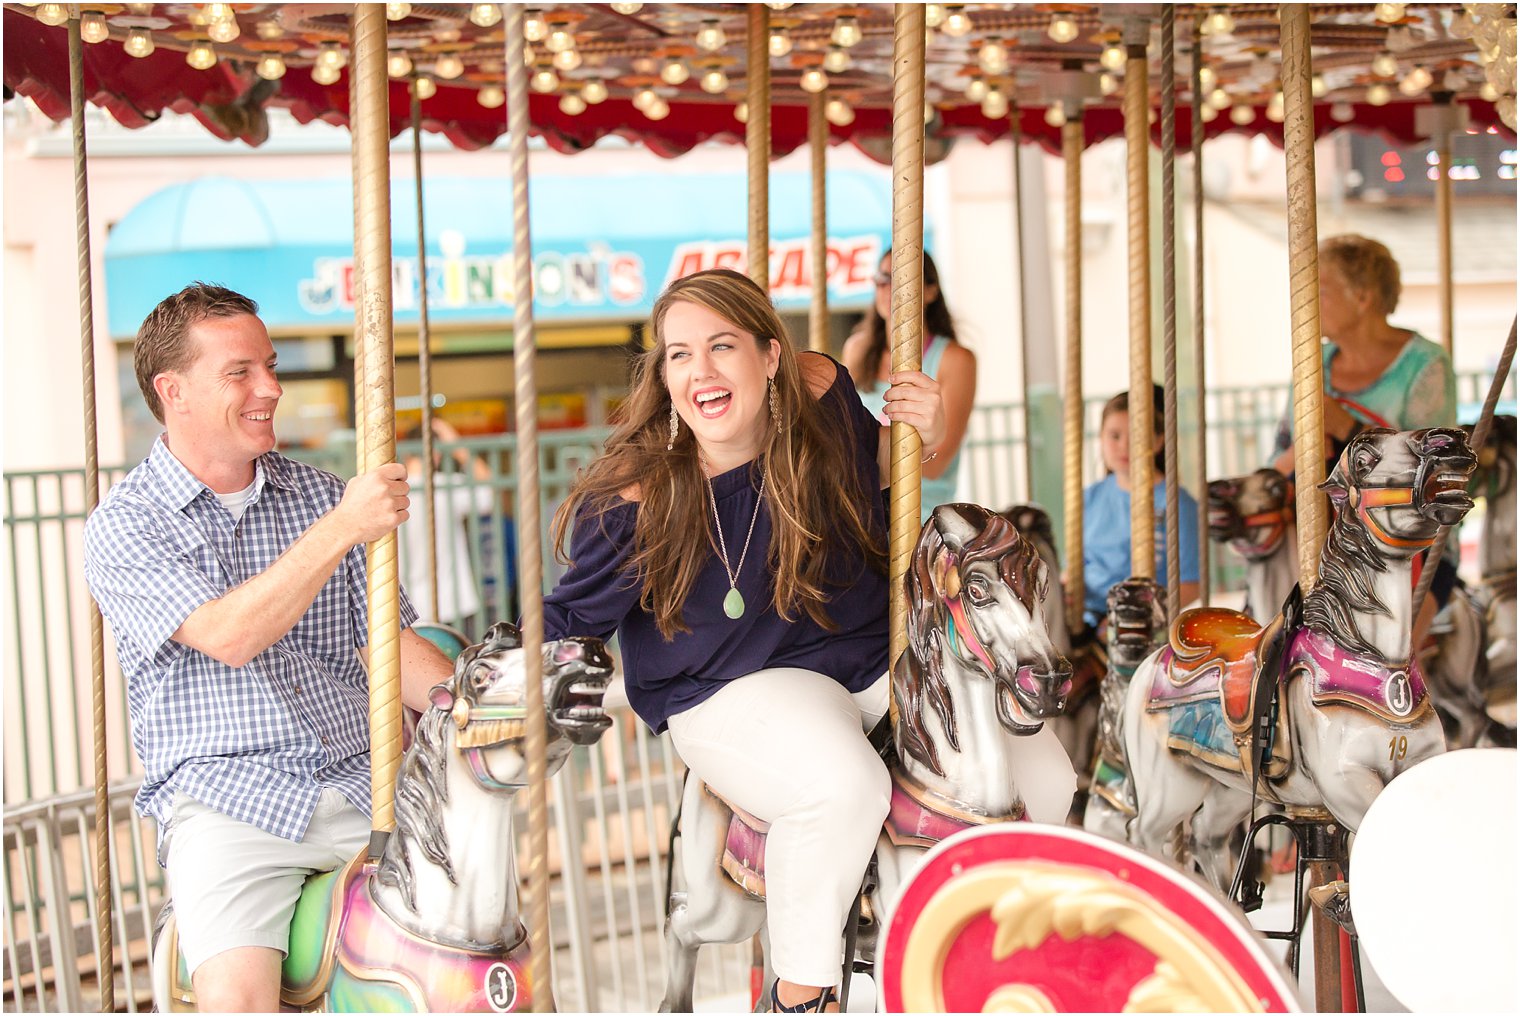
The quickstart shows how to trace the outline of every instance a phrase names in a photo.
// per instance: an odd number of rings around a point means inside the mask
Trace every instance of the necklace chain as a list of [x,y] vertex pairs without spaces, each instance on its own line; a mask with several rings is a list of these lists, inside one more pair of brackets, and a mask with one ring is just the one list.
[[730,581],[731,590],[736,588],[738,575],[742,572],[742,567],[748,551],[765,489],[766,474],[762,466],[761,481],[747,535],[736,566],[730,568],[723,530],[717,509],[716,496],[710,478],[705,471],[703,475],[709,489],[714,521],[719,543],[722,562]]

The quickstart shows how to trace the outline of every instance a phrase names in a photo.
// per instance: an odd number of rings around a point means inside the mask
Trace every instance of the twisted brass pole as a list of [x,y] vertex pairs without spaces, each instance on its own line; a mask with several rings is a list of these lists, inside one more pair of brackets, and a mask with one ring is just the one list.
[[[86,516],[92,513],[99,504],[98,428],[95,381],[92,266],[84,111],[83,52],[78,13],[67,21],[75,205],[77,273],[79,310],[85,466],[84,487]],[[114,1012],[115,967],[110,862],[112,825],[109,799],[103,623],[98,605],[91,599],[89,603],[92,679],[92,722],[94,745],[94,885],[100,1012]]]
[[1067,598],[1066,615],[1069,629],[1074,633],[1082,629],[1085,600],[1083,513],[1083,456],[1084,430],[1082,360],[1082,305],[1081,162],[1084,140],[1084,123],[1080,107],[1069,114],[1062,129],[1063,159],[1065,174],[1065,251],[1066,309],[1065,392],[1063,412],[1063,499],[1065,515],[1065,555],[1067,566],[1064,586]]
[[[391,250],[389,186],[389,115],[385,8],[380,5],[359,4],[354,7],[352,64],[354,107],[350,118],[358,185],[358,230],[355,248],[362,260],[363,281],[355,316],[364,365],[362,430],[365,473],[395,460]],[[392,532],[367,545],[372,777],[372,852],[377,852],[394,823],[394,787],[401,751],[399,583],[396,534]]]
[[1198,514],[1199,592],[1201,605],[1209,606],[1211,578],[1207,488],[1208,480],[1206,374],[1205,370],[1204,241],[1204,195],[1202,161],[1204,126],[1202,118],[1203,98],[1202,82],[1203,46],[1195,20],[1190,88],[1191,102],[1191,136],[1194,231],[1193,272],[1193,329],[1194,357],[1197,373],[1197,411],[1196,454],[1198,470]]
[[768,198],[768,169],[771,143],[770,114],[769,9],[763,4],[750,4],[747,9],[747,54],[746,73],[747,95],[746,147],[749,189],[748,214],[748,273],[764,292],[770,292],[768,272],[769,242]]
[[825,115],[827,96],[820,92],[809,96],[808,131],[812,184],[811,262],[811,299],[809,321],[809,348],[818,352],[828,352],[828,242],[826,200],[827,195],[826,166],[829,126]]
[[1018,277],[1016,283],[1019,302],[1019,335],[1024,471],[1024,501],[1035,502],[1034,482],[1035,466],[1033,446],[1035,442],[1034,413],[1031,394],[1029,345],[1030,339],[1030,300],[1026,254],[1026,233],[1023,203],[1024,176],[1021,159],[1021,110],[1016,100],[1010,103],[1010,137],[1013,161],[1014,219],[1014,243]]
[[[358,140],[355,132],[356,114],[359,104],[357,97],[357,76],[351,67],[348,76],[351,187],[354,225],[353,239],[353,305],[355,312],[352,340],[353,354],[354,429],[355,437],[355,473],[363,473],[367,459],[365,448],[365,385],[364,344],[362,340],[359,312],[364,303],[364,276],[363,253],[358,242],[362,232],[360,202],[361,198],[361,162],[358,156]],[[350,54],[356,51],[357,21],[350,19],[349,34]]]
[[[1454,350],[1454,291],[1452,237],[1452,142],[1449,120],[1443,118],[1436,137],[1437,171],[1436,189],[1438,276],[1441,331],[1441,342],[1450,358]],[[1442,112],[1449,114],[1452,110],[1452,97],[1450,93],[1444,93],[1436,99],[1445,108]]]
[[[921,370],[923,314],[923,194],[925,10],[921,4],[899,3],[894,5],[892,140],[893,209],[891,275],[891,371]],[[890,666],[907,647],[907,602],[905,581],[921,521],[921,437],[913,426],[895,421],[891,426],[890,469]],[[898,709],[894,693],[890,706],[894,727]]]
[[1165,510],[1166,606],[1168,620],[1175,619],[1181,607],[1180,531],[1180,470],[1178,448],[1175,205],[1176,111],[1175,62],[1175,5],[1167,4],[1161,10],[1161,127],[1162,213],[1161,217],[1163,329]]
[[1311,85],[1310,7],[1285,3],[1280,5],[1282,63],[1281,76],[1284,99],[1284,146],[1286,162],[1291,317],[1293,345],[1294,439],[1300,584],[1306,594],[1316,582],[1319,556],[1326,532],[1325,498],[1318,488],[1325,476],[1325,451],[1313,113]]
[[536,339],[532,294],[532,250],[529,211],[528,136],[530,130],[528,75],[525,61],[524,14],[521,5],[507,4],[505,21],[509,146],[512,185],[514,306],[513,347],[517,433],[517,517],[527,718],[526,744],[529,803],[528,911],[532,953],[530,975],[534,1012],[553,1011],[548,862],[549,828],[547,805],[547,723],[543,699],[542,648],[544,635],[541,491],[537,420]]
[[1131,543],[1131,574],[1136,577],[1154,577],[1154,417],[1152,393],[1148,164],[1149,155],[1147,25],[1133,22],[1126,28],[1127,59],[1123,105],[1127,151],[1127,196],[1129,284],[1129,388]]
[[418,336],[419,388],[421,403],[421,423],[423,494],[427,523],[425,546],[428,602],[431,620],[441,622],[437,560],[437,543],[438,521],[436,517],[432,391],[432,375],[423,180],[420,98],[414,78],[409,87],[417,229],[417,261],[419,312]]

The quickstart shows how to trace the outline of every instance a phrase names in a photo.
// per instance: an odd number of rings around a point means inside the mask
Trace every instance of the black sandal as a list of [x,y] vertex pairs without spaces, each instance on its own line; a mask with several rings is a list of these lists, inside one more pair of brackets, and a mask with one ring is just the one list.
[[837,995],[834,987],[828,987],[823,989],[817,997],[789,1006],[785,1006],[780,1003],[777,991],[779,980],[772,982],[770,997],[771,1006],[769,1011],[775,1013],[819,1013],[824,1011],[824,1006],[837,1002]]

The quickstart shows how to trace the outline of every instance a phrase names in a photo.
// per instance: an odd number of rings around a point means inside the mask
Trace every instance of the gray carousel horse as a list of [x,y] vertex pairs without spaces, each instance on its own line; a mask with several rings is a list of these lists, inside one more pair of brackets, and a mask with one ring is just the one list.
[[[341,870],[310,876],[298,903],[283,971],[282,1002],[298,1010],[381,1012],[462,1011],[528,1011],[530,1003],[528,935],[519,918],[511,797],[526,784],[526,673],[518,628],[501,622],[489,630],[483,643],[466,649],[457,657],[454,677],[431,690],[432,705],[422,716],[396,781],[396,827],[377,863],[361,854]],[[558,771],[574,746],[594,744],[612,723],[601,703],[615,667],[599,639],[569,638],[543,646],[543,694],[548,730],[547,773]],[[194,1009],[194,997],[171,915],[155,939],[153,995],[159,1011]]]
[[1353,438],[1323,488],[1329,493],[1336,514],[1320,559],[1319,582],[1307,597],[1291,593],[1282,612],[1264,628],[1241,612],[1212,608],[1185,611],[1171,626],[1169,644],[1140,665],[1124,704],[1125,759],[1136,796],[1137,815],[1130,825],[1131,841],[1153,853],[1163,854],[1176,826],[1191,816],[1196,861],[1222,892],[1229,884],[1227,839],[1249,813],[1255,798],[1290,808],[1323,808],[1345,829],[1354,831],[1379,790],[1398,772],[1446,749],[1418,662],[1411,663],[1412,559],[1432,543],[1440,525],[1457,525],[1474,504],[1466,488],[1475,460],[1460,430],[1439,428],[1403,434],[1376,428]]
[[1483,497],[1486,503],[1479,546],[1479,567],[1482,584],[1481,600],[1485,612],[1487,632],[1486,668],[1487,680],[1482,690],[1482,705],[1492,724],[1484,739],[1514,747],[1516,723],[1517,626],[1516,617],[1516,417],[1507,414],[1494,416],[1486,447],[1476,450],[1479,463],[1472,488],[1474,495]]
[[1083,819],[1084,829],[1116,840],[1125,841],[1127,821],[1135,814],[1134,795],[1128,781],[1123,754],[1123,702],[1136,669],[1167,637],[1163,588],[1148,578],[1130,578],[1115,584],[1108,593],[1106,633],[1108,669],[1101,682],[1096,751],[1093,755],[1089,798]]
[[[887,760],[893,783],[891,810],[875,852],[876,886],[868,902],[878,920],[913,861],[942,837],[975,825],[1024,819],[1030,785],[1040,792],[1042,817],[1054,822],[1064,818],[1076,780],[1070,770],[1033,773],[1020,767],[1024,742],[1061,709],[1069,690],[1070,666],[1052,645],[1042,614],[1047,582],[1047,565],[1007,519],[972,504],[939,505],[921,531],[908,576],[908,651],[897,660],[890,677],[900,710],[892,732],[896,756]],[[690,1011],[697,950],[704,944],[743,942],[762,930],[766,913],[763,861],[766,824],[731,807],[697,779],[688,779],[682,796],[681,851],[666,930],[669,959],[667,989],[660,1011]]]

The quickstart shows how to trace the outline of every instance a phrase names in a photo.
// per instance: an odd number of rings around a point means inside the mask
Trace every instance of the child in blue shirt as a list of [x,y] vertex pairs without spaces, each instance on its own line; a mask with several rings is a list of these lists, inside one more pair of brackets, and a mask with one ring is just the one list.
[[[1094,628],[1106,615],[1106,596],[1113,585],[1131,576],[1130,514],[1131,510],[1128,392],[1115,395],[1103,408],[1100,426],[1100,449],[1107,476],[1084,491],[1084,619]],[[1185,490],[1179,491],[1180,602],[1186,604],[1197,597],[1199,590],[1197,503]],[[1155,465],[1157,478],[1153,492],[1155,511],[1155,578],[1163,585],[1166,576],[1165,493],[1163,442],[1163,392],[1159,385],[1154,387]]]

